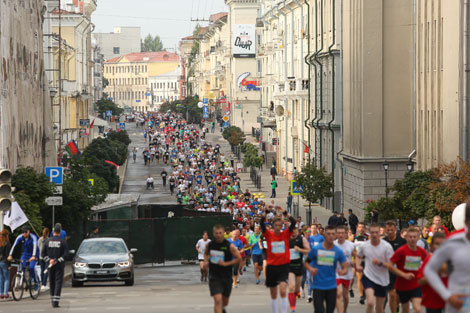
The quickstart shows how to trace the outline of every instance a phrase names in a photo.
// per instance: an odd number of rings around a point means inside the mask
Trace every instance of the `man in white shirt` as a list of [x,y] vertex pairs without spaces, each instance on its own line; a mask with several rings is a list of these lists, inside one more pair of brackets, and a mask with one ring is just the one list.
[[349,301],[349,293],[348,293],[351,282],[353,278],[352,263],[352,258],[356,259],[357,255],[354,243],[350,241],[346,240],[348,233],[348,227],[343,225],[336,228],[337,241],[336,239],[335,244],[342,250],[349,265],[348,272],[346,275],[341,275],[337,273],[336,277],[337,281],[337,303],[336,307],[338,313],[342,313],[347,312]]

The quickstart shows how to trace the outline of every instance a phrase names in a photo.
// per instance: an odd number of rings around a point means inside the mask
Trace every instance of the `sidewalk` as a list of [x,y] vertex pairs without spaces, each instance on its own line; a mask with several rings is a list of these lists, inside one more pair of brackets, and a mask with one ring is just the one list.
[[[263,202],[270,204],[273,199],[275,204],[285,208],[287,205],[287,197],[290,190],[290,182],[286,176],[276,176],[278,187],[276,190],[276,198],[271,199],[271,181],[270,168],[263,164],[261,174],[262,181],[261,186],[261,190],[258,190],[250,178],[250,174],[249,169],[245,172],[239,174],[241,181],[241,189],[244,191],[247,187],[252,192],[257,193],[261,192],[264,196]],[[229,144],[222,136],[220,131],[217,127],[215,133],[209,133],[206,135],[207,141],[214,144],[218,143],[221,147],[221,151],[227,158],[231,153],[231,148]],[[311,204],[313,221],[315,221],[323,225],[327,225],[328,218],[333,214],[329,211],[317,204]],[[306,214],[308,207],[308,202],[299,196],[294,196],[293,203],[299,202],[299,214],[305,223],[306,218]],[[256,144],[255,139],[251,136],[247,135],[247,142]]]

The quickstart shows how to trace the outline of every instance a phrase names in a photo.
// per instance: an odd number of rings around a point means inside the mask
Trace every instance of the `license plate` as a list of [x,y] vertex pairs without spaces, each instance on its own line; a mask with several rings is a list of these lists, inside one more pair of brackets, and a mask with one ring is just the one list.
[[97,274],[108,274],[108,271],[103,270],[99,270],[94,272]]

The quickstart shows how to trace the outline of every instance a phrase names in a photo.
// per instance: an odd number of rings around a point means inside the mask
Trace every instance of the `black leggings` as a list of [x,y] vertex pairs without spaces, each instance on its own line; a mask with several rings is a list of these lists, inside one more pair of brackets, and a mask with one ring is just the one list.
[[326,301],[326,313],[333,313],[335,309],[336,303],[336,299],[337,289],[335,288],[336,289],[324,290],[314,289],[313,292],[313,300],[314,312],[317,313],[325,313],[324,301],[325,303]]

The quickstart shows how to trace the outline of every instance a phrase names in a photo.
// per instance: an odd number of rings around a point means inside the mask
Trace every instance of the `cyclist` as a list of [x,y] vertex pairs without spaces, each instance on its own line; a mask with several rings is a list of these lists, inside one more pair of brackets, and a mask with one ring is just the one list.
[[22,234],[17,237],[11,249],[8,257],[8,261],[11,262],[13,259],[12,255],[16,246],[21,244],[23,248],[23,251],[20,258],[24,268],[27,268],[29,262],[29,269],[34,282],[34,288],[36,292],[39,287],[38,280],[35,271],[35,266],[37,262],[37,258],[39,257],[39,251],[38,240],[37,236],[31,233],[29,227],[23,225],[22,230]]

